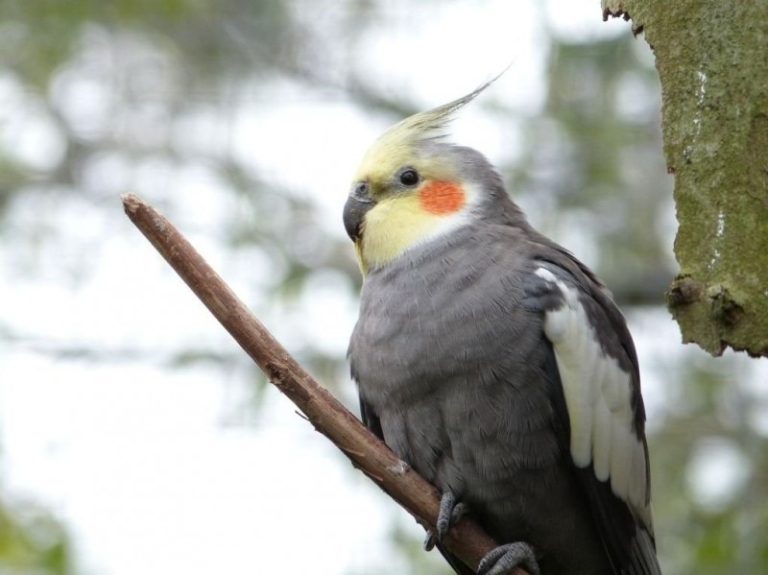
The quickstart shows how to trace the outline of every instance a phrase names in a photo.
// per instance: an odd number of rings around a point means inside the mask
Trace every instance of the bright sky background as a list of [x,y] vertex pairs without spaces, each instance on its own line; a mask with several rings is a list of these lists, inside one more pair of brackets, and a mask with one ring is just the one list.
[[[118,575],[185,573],[269,573],[337,575],[387,563],[386,531],[394,515],[418,533],[416,525],[354,471],[276,390],[270,388],[257,415],[240,411],[252,392],[251,373],[239,363],[226,373],[219,369],[165,369],[161,364],[56,359],[27,345],[0,352],[0,416],[4,488],[17,497],[37,501],[61,518],[73,534],[82,573]],[[19,276],[12,245],[0,245],[0,314],[20,331],[56,341],[118,349],[136,347],[162,350],[181,341],[211,350],[235,351],[235,344],[121,213],[116,193],[113,212],[75,200],[48,206],[66,232],[56,253],[41,253],[42,269],[58,260],[81,261],[93,271],[84,285]],[[392,3],[392,21],[371,37],[360,55],[384,90],[408,90],[429,108],[465,93],[512,62],[512,68],[484,97],[501,99],[522,110],[536,110],[544,90],[543,23],[563,35],[580,38],[628,33],[627,22],[602,23],[599,0],[524,2],[451,3],[441,8]],[[243,100],[236,111],[232,139],[235,156],[261,173],[309,193],[325,215],[317,223],[324,233],[344,235],[340,214],[350,177],[365,149],[386,125],[349,104],[286,82],[277,84],[257,101]],[[174,189],[195,197],[173,213],[174,221],[248,302],[271,272],[262,260],[240,261],[209,239],[228,197],[214,178],[202,168],[185,171]],[[258,312],[290,349],[299,349],[305,336],[330,353],[343,353],[356,316],[356,301],[340,288],[341,280],[331,274],[314,279],[313,299],[296,308],[260,308]],[[630,319],[642,358],[655,358],[644,364],[644,388],[651,420],[665,399],[659,370],[680,351],[677,326],[665,315]],[[524,145],[512,135],[495,133],[493,122],[471,107],[456,125],[456,140],[479,148],[494,161]],[[18,139],[17,153],[40,166],[63,150],[55,132],[32,120],[22,129],[1,134]],[[205,146],[218,130],[202,115],[179,139],[179,146]],[[67,104],[72,113],[98,116],[103,107],[98,91],[83,89]],[[722,472],[713,483],[702,483],[703,497],[715,498],[741,477]],[[36,217],[41,205],[21,203],[16,212],[17,226]],[[107,157],[102,186],[121,168]],[[14,95],[0,78],[0,102],[24,96]],[[100,249],[86,255],[82,247],[96,236]],[[297,338],[295,324],[310,323],[305,335]],[[149,169],[147,187],[154,190],[156,173]],[[695,475],[711,475],[704,460]],[[345,391],[347,401],[354,397],[351,382]],[[768,379],[765,363],[757,377]],[[256,417],[258,425],[242,425]]]

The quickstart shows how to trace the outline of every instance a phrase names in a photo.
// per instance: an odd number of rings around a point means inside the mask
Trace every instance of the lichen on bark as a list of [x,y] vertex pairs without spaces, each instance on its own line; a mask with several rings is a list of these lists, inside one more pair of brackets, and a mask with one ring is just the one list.
[[662,88],[664,149],[669,172],[675,176],[675,202],[679,226],[674,251],[681,270],[668,291],[668,306],[678,322],[685,342],[695,342],[716,356],[729,346],[756,356],[768,356],[768,2],[723,2],[716,0],[603,0],[604,17],[619,16],[631,19],[634,33],[642,32],[654,51]]

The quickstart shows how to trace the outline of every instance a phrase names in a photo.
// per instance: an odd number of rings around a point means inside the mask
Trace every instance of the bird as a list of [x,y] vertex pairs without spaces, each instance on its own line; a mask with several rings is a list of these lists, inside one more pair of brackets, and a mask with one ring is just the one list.
[[365,153],[343,209],[343,224],[352,241],[363,278],[359,314],[347,348],[351,374],[358,389],[362,422],[405,462],[441,491],[440,510],[435,528],[428,533],[426,548],[436,545],[458,575],[475,573],[441,544],[447,532],[466,514],[478,522],[499,544],[481,560],[477,575],[503,575],[520,566],[532,575],[660,575],[651,510],[650,471],[637,353],[627,324],[605,285],[567,249],[535,230],[506,190],[500,174],[479,151],[450,142],[447,129],[459,110],[485,90],[493,79],[459,99],[406,118],[385,131]]

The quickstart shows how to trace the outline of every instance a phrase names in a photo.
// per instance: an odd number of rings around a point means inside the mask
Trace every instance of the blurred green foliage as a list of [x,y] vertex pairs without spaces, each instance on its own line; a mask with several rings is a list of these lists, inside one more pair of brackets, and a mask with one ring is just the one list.
[[[183,120],[210,113],[217,123],[232,124],[231,110],[243,99],[259,100],[259,84],[287,79],[317,93],[343,94],[357,108],[395,120],[418,107],[407,94],[382,93],[372,87],[371,73],[354,56],[361,38],[383,22],[387,3],[370,0],[343,0],[321,14],[309,1],[184,0],[48,1],[5,0],[0,9],[0,87],[8,109],[0,125],[11,131],[0,143],[0,237],[17,245],[21,273],[42,274],[40,255],[69,231],[56,226],[49,205],[83,202],[101,212],[114,211],[114,194],[135,189],[142,169],[148,166],[174,174],[189,166],[203,166],[216,176],[232,199],[215,238],[234,252],[265,258],[274,273],[265,287],[272,298],[300,298],[317,270],[332,270],[346,279],[352,294],[360,281],[346,240],[328,235],[316,223],[319,210],[312,200],[238,161],[226,145],[192,148],[175,143],[172,130]],[[625,306],[660,306],[664,290],[673,272],[671,187],[661,154],[658,84],[647,46],[627,33],[612,39],[573,41],[550,35],[541,50],[548,54],[546,99],[538,112],[527,116],[501,105],[492,110],[501,130],[514,123],[526,144],[502,169],[520,200],[544,231],[566,240],[576,227],[592,262]],[[750,366],[731,357],[716,361],[689,351],[669,365],[655,365],[669,375],[661,414],[654,414],[651,437],[658,540],[665,573],[768,572],[768,450],[766,444],[766,399],[748,385]],[[69,542],[61,526],[37,509],[31,518],[3,497],[0,501],[0,571],[12,573],[70,573]],[[697,449],[714,438],[738,455],[741,479],[724,499],[714,505],[698,493],[692,469]],[[402,519],[393,520],[392,542],[406,573],[446,572],[441,563],[422,554],[416,541],[403,535]],[[31,161],[15,144],[10,116],[23,119],[20,131],[43,128],[57,145],[45,162]],[[344,359],[308,347],[300,354],[326,382],[343,381]],[[171,368],[198,362],[224,366],[238,360],[206,350],[178,349],[164,359]],[[40,344],[39,349],[64,358],[85,354],[95,360],[115,351]],[[33,201],[37,217],[19,224],[17,209]],[[0,340],[10,344],[25,336],[0,323]],[[182,207],[172,199],[155,194],[171,218]],[[96,104],[93,110],[74,109],[66,102],[81,97]],[[60,272],[81,281],[89,268],[75,265]],[[123,350],[120,361],[142,358],[147,350]]]
[[31,504],[16,502],[9,507],[4,499],[0,497],[0,572],[8,574],[63,575],[73,573],[69,555],[69,541],[63,526],[45,511]]

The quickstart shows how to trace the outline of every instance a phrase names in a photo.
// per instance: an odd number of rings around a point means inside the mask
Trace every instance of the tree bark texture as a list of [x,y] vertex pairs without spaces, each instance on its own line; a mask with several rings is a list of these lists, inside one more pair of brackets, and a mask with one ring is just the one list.
[[675,176],[675,201],[679,226],[674,249],[681,270],[667,293],[669,309],[678,322],[685,342],[695,342],[714,355],[720,355],[727,346],[757,356],[768,356],[768,2],[761,0],[730,1],[712,0],[602,0],[604,17],[621,16],[632,20],[634,33],[643,33],[654,52],[662,89],[664,147],[669,172]]
[[[325,389],[312,378],[258,320],[178,230],[153,208],[134,195],[123,196],[123,205],[128,216],[224,327],[265,373],[272,384],[293,401],[315,428],[329,439],[360,469],[427,528],[433,529],[438,515],[440,496],[437,489],[412,470]],[[484,555],[496,547],[496,543],[470,518],[465,517],[452,527],[443,544],[466,564],[475,569]],[[516,568],[513,575],[528,575],[524,569]]]

